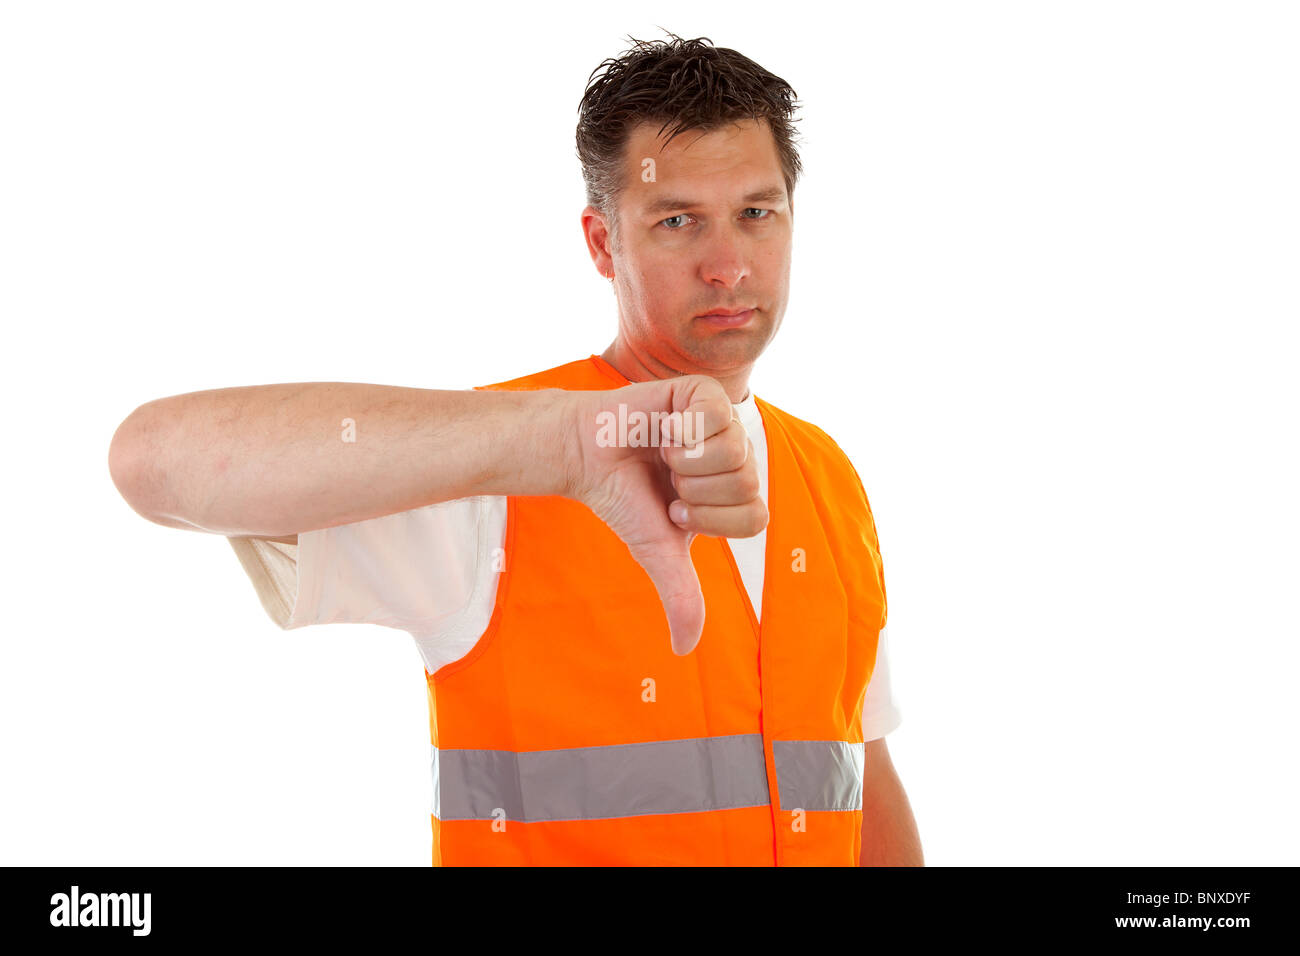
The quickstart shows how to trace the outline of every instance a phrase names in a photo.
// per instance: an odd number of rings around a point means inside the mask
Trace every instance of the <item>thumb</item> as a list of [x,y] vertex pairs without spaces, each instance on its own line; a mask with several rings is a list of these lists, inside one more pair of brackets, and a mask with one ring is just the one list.
[[669,545],[629,547],[631,555],[646,572],[655,587],[667,617],[673,652],[678,655],[688,655],[697,645],[702,633],[705,617],[705,604],[699,580],[689,552],[689,545],[694,536],[681,533]]

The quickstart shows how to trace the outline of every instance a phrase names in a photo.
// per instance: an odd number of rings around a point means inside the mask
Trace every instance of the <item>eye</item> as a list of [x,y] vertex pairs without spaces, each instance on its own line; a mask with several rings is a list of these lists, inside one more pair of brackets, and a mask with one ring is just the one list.
[[[759,222],[766,221],[771,218],[772,210],[755,207],[751,207],[745,210],[746,213],[759,213],[765,215],[759,216],[744,216],[750,221],[754,221]],[[664,225],[670,231],[681,231],[681,228],[668,225],[676,220],[682,220],[688,217],[688,214],[679,214],[660,221],[659,225]]]

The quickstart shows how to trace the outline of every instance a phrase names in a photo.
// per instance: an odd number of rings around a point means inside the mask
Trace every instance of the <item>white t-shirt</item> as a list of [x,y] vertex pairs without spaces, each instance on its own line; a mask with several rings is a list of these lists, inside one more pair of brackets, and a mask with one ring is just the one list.
[[[354,523],[301,533],[297,545],[245,537],[228,538],[272,620],[283,629],[331,623],[368,623],[404,630],[412,634],[429,673],[467,655],[485,631],[493,610],[497,585],[506,532],[506,497],[477,495]],[[898,726],[902,718],[891,691],[885,627],[880,634],[876,663],[863,704],[863,731],[867,741],[883,737]],[[756,536],[727,540],[756,614],[761,620],[766,530]],[[762,417],[751,393],[735,407],[753,446],[760,478],[760,495],[766,504],[768,486],[767,447]]]

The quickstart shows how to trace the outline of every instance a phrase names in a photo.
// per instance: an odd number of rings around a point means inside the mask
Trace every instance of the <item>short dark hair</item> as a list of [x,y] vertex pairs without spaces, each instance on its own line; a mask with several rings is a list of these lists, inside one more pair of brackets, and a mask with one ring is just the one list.
[[618,239],[618,201],[623,190],[624,150],[631,129],[644,122],[662,122],[658,133],[673,124],[669,141],[687,130],[714,131],[744,118],[766,121],[774,138],[792,211],[794,189],[802,168],[796,146],[793,113],[798,107],[795,91],[783,80],[733,49],[715,47],[707,37],[685,40],[667,31],[672,41],[642,41],[628,37],[635,45],[618,58],[605,60],[592,72],[580,104],[576,138],[588,204],[598,209],[610,225],[612,243]]

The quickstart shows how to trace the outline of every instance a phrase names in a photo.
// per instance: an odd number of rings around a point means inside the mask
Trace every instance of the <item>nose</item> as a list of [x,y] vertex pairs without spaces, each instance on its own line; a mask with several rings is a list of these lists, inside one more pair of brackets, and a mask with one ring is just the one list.
[[752,273],[746,238],[725,229],[722,234],[710,240],[700,264],[701,277],[708,283],[725,288],[733,288]]

